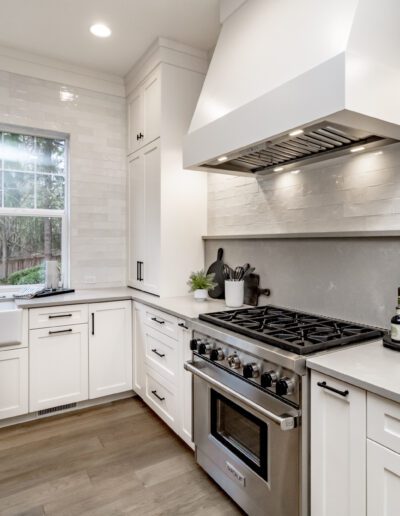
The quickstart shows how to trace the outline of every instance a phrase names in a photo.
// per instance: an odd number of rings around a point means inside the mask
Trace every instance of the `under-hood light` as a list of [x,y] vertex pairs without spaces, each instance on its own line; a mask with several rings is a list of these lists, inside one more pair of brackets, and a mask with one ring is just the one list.
[[383,151],[377,151],[373,153],[373,154],[377,156],[378,155],[382,155],[383,153]]
[[299,129],[295,130],[289,133],[289,136],[294,137],[292,136],[297,136],[303,133],[304,131],[302,129]]
[[218,162],[223,162],[227,160],[229,158],[226,156],[222,156],[218,158]]
[[357,146],[359,147],[355,147],[351,149],[350,148],[350,152],[355,153],[360,152],[366,149],[365,148],[364,146]]
[[300,169],[295,170],[291,171],[292,174],[298,174],[300,171]]
[[272,170],[275,172],[280,172],[284,170],[284,168],[282,167],[277,167]]

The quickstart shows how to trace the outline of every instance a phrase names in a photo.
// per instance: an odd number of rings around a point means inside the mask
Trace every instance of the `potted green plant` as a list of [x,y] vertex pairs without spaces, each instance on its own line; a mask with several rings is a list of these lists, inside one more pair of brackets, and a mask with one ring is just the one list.
[[199,270],[201,271],[191,273],[188,282],[190,288],[190,292],[194,292],[194,298],[199,301],[204,301],[207,297],[208,290],[215,288],[217,284],[214,281],[214,274],[206,274],[204,270]]

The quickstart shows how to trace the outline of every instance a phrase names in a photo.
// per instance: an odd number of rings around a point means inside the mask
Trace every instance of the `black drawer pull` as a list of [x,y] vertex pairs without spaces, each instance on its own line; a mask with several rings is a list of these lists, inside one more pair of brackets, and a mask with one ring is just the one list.
[[158,323],[159,324],[165,324],[165,321],[157,319],[156,317],[152,317],[151,320]]
[[165,399],[165,397],[160,397],[157,392],[158,391],[154,390],[150,392],[159,400],[162,401],[166,400]]
[[184,329],[188,330],[189,328],[183,323],[178,323],[178,326]]
[[349,391],[347,390],[342,391],[332,387],[328,386],[326,382],[324,381],[322,382],[317,382],[317,385],[325,389],[345,397],[349,394]]
[[152,349],[150,350],[158,356],[162,358],[163,357],[165,357],[165,354],[160,353],[156,350],[158,349]]
[[51,335],[56,334],[60,334],[72,332],[72,331],[71,327],[70,329],[61,330],[51,331],[48,332],[50,336]]
[[68,317],[72,317],[72,314],[62,314],[58,315],[49,315],[48,318],[50,319],[63,318]]

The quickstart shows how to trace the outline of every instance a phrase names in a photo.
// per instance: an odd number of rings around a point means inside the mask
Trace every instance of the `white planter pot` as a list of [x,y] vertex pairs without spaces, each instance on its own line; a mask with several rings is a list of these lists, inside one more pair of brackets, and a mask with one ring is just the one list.
[[198,289],[194,291],[194,299],[197,301],[204,301],[207,299],[208,293],[206,289]]

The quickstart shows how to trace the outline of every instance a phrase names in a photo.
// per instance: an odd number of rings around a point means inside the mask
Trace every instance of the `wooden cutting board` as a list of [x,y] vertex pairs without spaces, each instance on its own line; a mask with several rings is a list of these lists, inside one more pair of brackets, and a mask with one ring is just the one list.
[[258,306],[258,300],[260,295],[270,296],[270,289],[263,289],[259,287],[260,281],[260,275],[253,273],[251,273],[244,276],[244,304],[254,306]]
[[208,274],[214,273],[214,280],[218,285],[213,289],[208,291],[208,295],[212,298],[217,299],[223,299],[225,292],[224,263],[222,259],[223,255],[223,249],[219,247],[217,254],[217,260],[211,264],[207,271],[207,275]]

